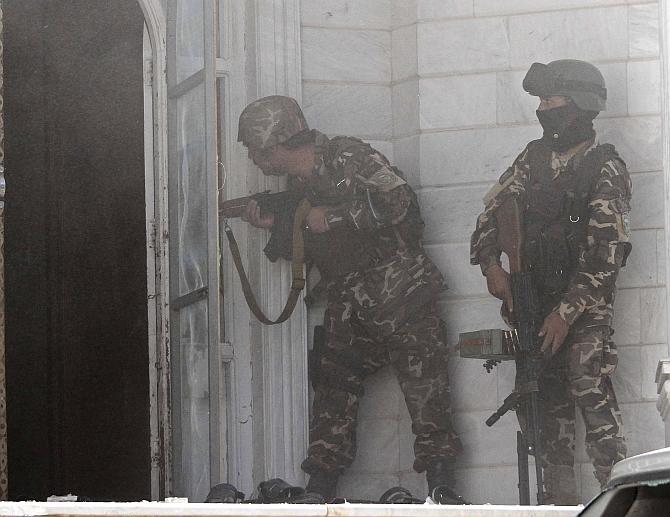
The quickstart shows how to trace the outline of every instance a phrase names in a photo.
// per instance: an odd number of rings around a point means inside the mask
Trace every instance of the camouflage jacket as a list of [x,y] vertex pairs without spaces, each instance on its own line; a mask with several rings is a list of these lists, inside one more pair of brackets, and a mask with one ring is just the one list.
[[401,171],[391,165],[386,157],[361,140],[351,137],[330,137],[315,131],[315,155],[314,174],[307,180],[291,178],[290,188],[302,190],[314,205],[327,205],[331,207],[326,216],[330,231],[320,234],[306,233],[306,254],[326,277],[333,277],[374,266],[394,254],[401,247],[420,250],[423,226],[415,193],[407,183]]
[[[629,246],[630,228],[629,217],[631,194],[631,180],[622,160],[614,158],[608,160],[600,166],[600,171],[596,173],[588,204],[588,222],[585,241],[580,243],[577,268],[559,302],[552,310],[558,314],[571,325],[584,314],[596,324],[611,325],[616,278]],[[490,266],[500,262],[501,252],[497,245],[497,227],[495,211],[509,196],[518,196],[521,200],[521,206],[525,206],[524,197],[532,173],[529,154],[539,143],[535,141],[529,144],[484,198],[485,210],[479,215],[471,241],[471,261],[473,265],[479,264],[483,273]],[[574,170],[576,165],[595,145],[590,141],[570,155],[562,155],[552,152],[550,165],[555,178],[569,170]]]

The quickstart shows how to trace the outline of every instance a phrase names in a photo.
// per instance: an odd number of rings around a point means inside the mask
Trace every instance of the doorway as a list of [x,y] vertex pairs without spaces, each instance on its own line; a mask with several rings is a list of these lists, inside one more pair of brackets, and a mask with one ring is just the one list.
[[7,189],[5,214],[6,292],[6,347],[9,499],[44,499],[49,495],[70,493],[96,500],[139,500],[151,497],[151,481],[145,188],[143,106],[143,14],[136,0],[71,0],[65,3],[46,0],[4,1],[6,164]]

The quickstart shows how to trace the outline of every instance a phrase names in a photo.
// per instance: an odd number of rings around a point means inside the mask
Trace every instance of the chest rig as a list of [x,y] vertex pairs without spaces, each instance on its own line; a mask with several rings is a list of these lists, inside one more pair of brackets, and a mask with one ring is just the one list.
[[619,156],[611,144],[599,145],[591,150],[580,160],[570,160],[563,171],[554,179],[555,173],[551,166],[552,150],[540,142],[536,142],[529,151],[530,179],[525,195],[526,199],[524,218],[525,232],[524,257],[538,287],[541,296],[548,302],[552,303],[564,293],[572,276],[576,271],[581,250],[585,244],[589,219],[589,202],[602,166],[608,161]]

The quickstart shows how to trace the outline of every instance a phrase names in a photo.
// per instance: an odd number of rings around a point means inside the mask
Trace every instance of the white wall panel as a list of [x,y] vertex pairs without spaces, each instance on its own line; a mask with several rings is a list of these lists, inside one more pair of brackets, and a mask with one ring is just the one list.
[[422,129],[439,129],[496,124],[496,74],[490,73],[420,80],[420,125]]
[[577,59],[596,60],[624,60],[628,58],[628,42],[626,37],[628,29],[628,8],[623,6],[605,8],[561,11],[509,17],[509,28],[511,51],[511,63],[513,67],[525,68],[535,61],[545,62],[568,57]]
[[359,136],[371,139],[386,139],[391,137],[392,131],[391,100],[391,87],[376,85],[328,84],[306,82],[303,87],[303,108],[307,119],[311,126],[331,135],[344,135]]
[[368,0],[362,1],[340,0],[308,0],[301,3],[301,21],[304,26],[333,27],[340,27],[366,29],[389,29],[391,22],[393,0]]
[[495,18],[485,18],[423,23],[418,26],[418,54],[419,71],[420,75],[433,74],[455,73],[504,68],[509,65],[509,46],[506,20]]
[[[542,131],[538,123],[537,125],[506,128],[493,128],[443,132],[424,134],[421,138],[421,181],[423,186],[479,182],[484,182],[489,188],[513,162],[529,141],[542,136]],[[480,197],[477,203],[477,208],[483,208]]]
[[628,62],[628,96],[629,112],[631,115],[642,114],[656,114],[660,113],[660,94],[661,90],[660,63],[657,59],[650,61],[634,61]]
[[368,31],[338,30],[315,28],[303,28],[302,37],[303,80],[331,80],[357,82],[388,82],[391,78],[391,36],[389,31]]

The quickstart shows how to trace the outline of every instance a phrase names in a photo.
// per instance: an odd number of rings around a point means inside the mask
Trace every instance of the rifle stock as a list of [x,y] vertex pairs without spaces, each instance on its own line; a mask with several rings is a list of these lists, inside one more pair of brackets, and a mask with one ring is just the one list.
[[509,197],[501,206],[496,209],[495,214],[498,225],[498,235],[497,242],[499,247],[507,256],[509,261],[510,273],[515,273],[523,271],[522,246],[523,248],[523,220],[522,213],[517,197]]

